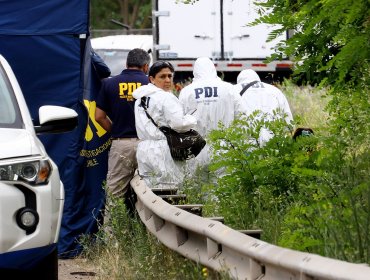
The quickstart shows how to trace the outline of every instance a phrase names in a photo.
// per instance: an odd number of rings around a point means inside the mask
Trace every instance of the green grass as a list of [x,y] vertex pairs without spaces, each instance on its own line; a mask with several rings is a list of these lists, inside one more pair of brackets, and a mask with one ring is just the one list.
[[[204,203],[203,216],[226,216],[225,223],[235,229],[246,229],[259,228],[263,229],[262,238],[269,242],[298,250],[316,253],[335,258],[357,262],[369,262],[370,250],[370,239],[368,234],[370,209],[370,187],[368,179],[369,169],[368,159],[360,156],[368,153],[368,146],[352,147],[356,151],[349,160],[347,155],[341,156],[341,137],[334,137],[334,142],[326,138],[316,147],[320,154],[299,153],[297,158],[277,158],[269,164],[269,159],[264,159],[268,167],[254,166],[266,174],[256,174],[280,178],[282,170],[290,177],[286,180],[297,180],[298,192],[275,196],[270,186],[260,186],[253,193],[231,192],[227,205],[222,205],[217,195],[218,180],[212,172],[200,171],[194,178],[185,178],[183,192],[187,194],[187,203]],[[133,218],[127,214],[124,204],[119,200],[114,200],[112,211],[112,220],[105,224],[94,238],[86,237],[81,241],[84,246],[83,256],[97,269],[96,279],[211,279],[230,279],[227,275],[209,271],[201,265],[187,259],[165,247],[153,235],[148,232],[137,216]],[[288,80],[279,86],[288,99],[297,127],[311,127],[315,132],[316,137],[328,136],[329,127],[328,114],[325,110],[329,99],[325,90],[307,86],[296,86]],[[352,222],[354,213],[358,216],[357,230]],[[350,176],[346,176],[347,169],[356,178],[349,182]],[[286,167],[281,164],[290,160],[295,163]],[[357,243],[358,236],[362,238],[363,245]],[[246,220],[246,212],[252,221]],[[346,160],[354,166],[346,165]],[[286,156],[292,156],[287,151]],[[253,209],[248,208],[253,203]],[[336,244],[336,237],[340,242]]]
[[324,111],[327,105],[329,97],[326,97],[326,93],[325,89],[320,89],[310,86],[298,86],[294,84],[289,80],[285,80],[282,84],[278,86],[287,98],[294,118],[298,123],[299,126],[306,127],[311,127],[314,131],[318,131],[322,132],[327,126],[328,113]]
[[86,236],[80,240],[84,248],[82,256],[87,259],[87,265],[94,267],[97,273],[95,279],[100,280],[118,280],[167,279],[189,280],[198,279],[229,279],[227,275],[222,275],[211,271],[203,266],[185,258],[179,254],[169,249],[162,244],[150,233],[146,229],[138,216],[133,217],[128,214],[125,206],[121,199],[113,199],[111,210],[111,218],[107,224],[102,225],[99,232],[92,238]]

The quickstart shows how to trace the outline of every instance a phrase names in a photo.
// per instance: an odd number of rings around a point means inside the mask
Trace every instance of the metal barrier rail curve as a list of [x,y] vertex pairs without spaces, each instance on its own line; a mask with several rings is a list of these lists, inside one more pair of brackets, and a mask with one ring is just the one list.
[[158,238],[163,244],[187,258],[220,272],[226,271],[235,279],[262,280],[278,280],[282,279],[297,280],[370,280],[370,267],[365,264],[356,264],[328,258],[313,254],[296,251],[276,246],[249,236],[228,227],[220,222],[198,216],[171,205],[155,194],[151,190],[137,174],[131,181],[131,185],[137,196],[136,209],[140,218],[150,232]]

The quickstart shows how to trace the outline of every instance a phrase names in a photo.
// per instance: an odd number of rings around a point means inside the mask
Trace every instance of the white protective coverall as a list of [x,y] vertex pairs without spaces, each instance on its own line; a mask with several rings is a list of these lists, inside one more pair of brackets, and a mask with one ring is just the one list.
[[167,126],[179,132],[184,132],[195,128],[197,121],[195,117],[190,115],[184,115],[182,107],[177,97],[170,92],[166,92],[152,84],[148,84],[140,87],[132,93],[136,100],[135,105],[135,121],[138,138],[141,140],[138,145],[137,152],[137,157],[139,173],[142,176],[149,187],[154,187],[158,185],[166,185],[177,186],[182,183],[184,175],[183,168],[184,162],[174,161],[170,153],[169,147],[165,136],[152,122],[147,116],[141,104],[141,98],[145,96],[147,100],[146,104],[148,113],[159,126]]
[[[194,78],[192,83],[182,89],[179,96],[180,101],[183,105],[184,109],[186,113],[194,113],[198,121],[196,129],[205,139],[210,131],[218,128],[219,121],[227,127],[240,114],[244,112],[244,110],[240,95],[232,92],[233,85],[223,81],[217,76],[217,72],[213,62],[207,57],[200,57],[195,61],[193,72]],[[210,161],[211,154],[208,143],[196,158],[188,161],[188,166],[192,166],[193,171],[198,165],[207,166]]]
[[[279,109],[286,114],[285,119],[288,125],[293,119],[289,104],[284,94],[276,87],[267,83],[261,82],[260,78],[254,70],[250,69],[247,69],[240,72],[237,78],[237,84],[235,85],[233,90],[235,94],[240,94],[241,90],[248,84],[257,80],[257,82],[248,88],[241,97],[244,105],[246,116],[257,110],[267,114],[267,119],[272,121],[273,111]],[[266,129],[262,129],[259,138],[259,142],[262,146],[273,137],[273,133]]]

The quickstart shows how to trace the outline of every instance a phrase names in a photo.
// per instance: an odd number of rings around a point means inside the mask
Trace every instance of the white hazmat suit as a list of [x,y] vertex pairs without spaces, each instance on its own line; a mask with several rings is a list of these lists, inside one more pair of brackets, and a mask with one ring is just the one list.
[[142,97],[146,97],[146,104],[148,113],[157,124],[159,126],[167,126],[179,132],[184,132],[195,128],[197,121],[194,116],[188,115],[184,115],[182,106],[176,96],[157,87],[151,84],[140,87],[132,93],[136,100],[135,105],[135,121],[138,138],[141,140],[138,145],[137,155],[139,174],[142,176],[149,187],[154,187],[158,185],[166,185],[177,186],[182,183],[183,177],[183,162],[173,161],[165,135],[157,128],[147,116],[142,106],[140,105]]
[[[195,61],[193,72],[194,78],[192,83],[182,89],[179,96],[180,101],[183,105],[185,112],[189,113],[193,112],[198,121],[196,129],[205,139],[210,131],[218,128],[219,121],[227,127],[240,114],[244,112],[244,110],[240,95],[232,93],[233,85],[223,81],[217,76],[217,72],[213,62],[207,57],[200,57]],[[194,160],[190,160],[188,165],[196,168],[197,165],[206,166],[210,163],[210,153],[208,143],[198,156]]]
[[[246,115],[249,115],[257,110],[267,114],[267,120],[272,120],[273,111],[280,110],[286,114],[285,121],[289,124],[293,119],[289,104],[284,94],[276,87],[267,83],[261,82],[260,78],[254,70],[250,69],[242,70],[237,78],[237,84],[235,85],[233,90],[235,94],[239,94],[246,85],[252,82],[257,81],[245,91],[241,97],[244,105]],[[262,145],[272,138],[274,134],[266,129],[262,129],[260,135],[259,141]]]

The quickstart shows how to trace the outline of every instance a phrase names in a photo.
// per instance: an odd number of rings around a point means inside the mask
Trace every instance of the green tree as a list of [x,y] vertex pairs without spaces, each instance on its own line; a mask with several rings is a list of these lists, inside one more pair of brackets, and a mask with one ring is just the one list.
[[152,5],[150,0],[106,0],[102,1],[96,0],[91,0],[91,29],[121,29],[122,27],[118,25],[111,22],[112,19],[122,23],[132,28],[136,29],[151,28],[151,5]]
[[276,24],[280,26],[272,32],[269,39],[273,39],[279,34],[288,30],[294,30],[294,35],[288,40],[279,44],[278,53],[273,55],[271,59],[278,59],[285,56],[293,57],[296,62],[295,74],[309,82],[341,87],[350,80],[357,82],[368,69],[370,34],[370,16],[369,9],[370,5],[368,0],[267,0],[265,1],[257,1],[261,17],[255,21],[254,25],[262,23]]

